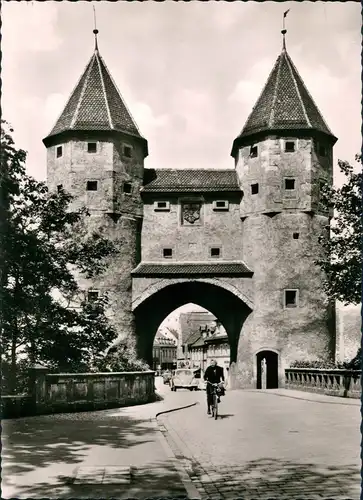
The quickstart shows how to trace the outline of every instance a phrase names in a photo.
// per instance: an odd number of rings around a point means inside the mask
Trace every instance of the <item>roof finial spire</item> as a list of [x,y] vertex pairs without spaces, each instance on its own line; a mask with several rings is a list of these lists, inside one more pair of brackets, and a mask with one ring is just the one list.
[[290,9],[288,9],[288,10],[284,12],[283,17],[283,28],[281,32],[283,36],[283,51],[286,51],[285,36],[287,32],[287,30],[285,28],[285,19]]
[[98,30],[96,24],[96,13],[95,8],[93,5],[94,19],[94,28],[93,32],[95,36],[95,51],[98,51],[98,47],[97,36],[99,31]]

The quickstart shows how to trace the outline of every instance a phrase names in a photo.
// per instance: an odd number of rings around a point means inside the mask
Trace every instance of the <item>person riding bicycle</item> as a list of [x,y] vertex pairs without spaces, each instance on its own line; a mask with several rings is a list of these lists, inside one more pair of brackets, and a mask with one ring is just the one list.
[[[216,360],[212,360],[210,366],[206,370],[204,374],[204,380],[211,383],[206,385],[207,401],[207,405],[208,409],[207,413],[210,414],[211,412],[210,408],[213,403],[213,386],[210,384],[216,384],[222,381],[224,382],[224,371],[222,367],[218,366]],[[224,394],[223,388],[221,394],[221,395],[225,395]],[[218,404],[220,401],[219,394],[218,396]]]

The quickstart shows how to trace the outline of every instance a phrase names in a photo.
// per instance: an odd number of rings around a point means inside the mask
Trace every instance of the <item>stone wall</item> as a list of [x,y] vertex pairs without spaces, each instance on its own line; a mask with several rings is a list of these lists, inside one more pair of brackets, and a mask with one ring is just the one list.
[[[220,260],[242,260],[242,227],[239,215],[240,194],[234,194],[222,193],[214,195],[208,194],[192,196],[193,194],[178,197],[169,193],[145,197],[142,237],[142,261],[151,262],[170,262],[174,261],[183,262],[208,262]],[[193,224],[182,224],[181,217],[181,203],[183,199],[188,200],[202,200],[201,218]],[[213,203],[217,200],[229,200],[229,207],[227,211],[213,210]],[[161,211],[155,210],[154,201],[166,201],[170,203],[170,211]],[[210,256],[210,247],[220,247],[220,258]],[[172,248],[173,252],[172,258],[163,258],[163,248]]]
[[29,389],[30,395],[16,396],[6,396],[1,398],[2,404],[2,418],[12,418],[20,416],[81,411],[98,410],[115,407],[129,406],[147,403],[155,400],[154,371],[145,372],[95,373],[89,373],[51,374],[44,368],[38,368],[33,372],[31,385]]

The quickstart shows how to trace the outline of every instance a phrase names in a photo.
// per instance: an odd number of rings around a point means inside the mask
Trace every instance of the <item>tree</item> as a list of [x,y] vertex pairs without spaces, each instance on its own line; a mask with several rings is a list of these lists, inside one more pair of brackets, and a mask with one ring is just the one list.
[[80,271],[86,278],[94,278],[102,272],[107,264],[107,258],[117,253],[120,241],[112,242],[97,232],[88,232],[86,221],[89,215],[85,209],[73,211],[69,208],[73,197],[61,188],[58,193],[49,192],[46,185],[27,175],[25,168],[26,152],[16,148],[7,122],[1,121],[1,165],[0,174],[1,208],[0,242],[1,254],[1,312],[2,361],[8,368],[8,382],[12,391],[16,390],[16,372],[19,355],[31,363],[42,362],[61,370],[76,370],[88,368],[94,365],[117,335],[106,316],[107,295],[90,303],[76,281],[74,270]]
[[[346,182],[341,188],[327,187],[322,192],[322,202],[327,208],[334,210],[334,217],[331,224],[329,239],[321,237],[320,242],[324,250],[323,255],[317,262],[325,272],[326,277],[325,290],[330,298],[339,300],[346,304],[360,304],[362,295],[362,183],[363,179],[362,171],[355,172],[353,167],[348,162],[339,160],[338,163],[340,170],[346,177]],[[362,164],[362,156],[356,154],[356,161]]]

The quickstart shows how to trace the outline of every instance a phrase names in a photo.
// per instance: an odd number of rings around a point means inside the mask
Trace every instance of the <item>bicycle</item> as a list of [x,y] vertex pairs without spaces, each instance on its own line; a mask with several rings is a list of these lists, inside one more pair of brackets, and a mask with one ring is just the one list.
[[215,420],[217,420],[218,414],[218,400],[219,396],[218,394],[218,390],[220,387],[220,383],[212,383],[208,381],[207,380],[207,384],[209,384],[213,387],[213,391],[212,396],[213,397],[212,402],[212,418],[214,415]]

